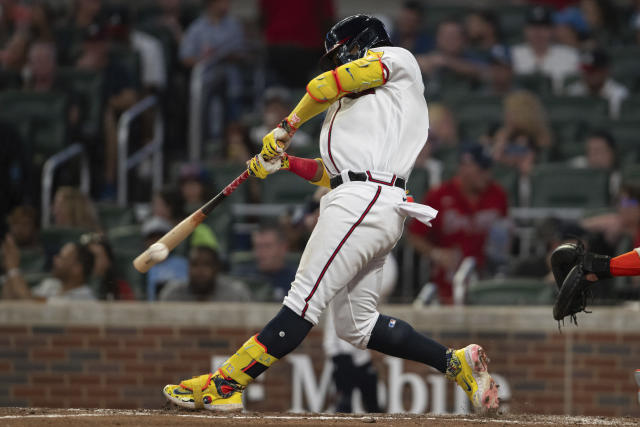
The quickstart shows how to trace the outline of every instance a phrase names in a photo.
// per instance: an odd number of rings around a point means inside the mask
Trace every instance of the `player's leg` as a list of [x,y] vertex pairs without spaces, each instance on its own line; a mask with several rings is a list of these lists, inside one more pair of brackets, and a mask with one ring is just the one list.
[[497,387],[487,371],[488,359],[480,346],[473,344],[458,350],[450,349],[418,332],[406,321],[377,313],[377,307],[381,275],[376,263],[380,262],[380,258],[373,260],[370,267],[362,270],[363,274],[338,293],[332,302],[335,323],[343,326],[338,331],[341,338],[361,348],[368,348],[392,356],[423,363],[435,368],[460,385],[469,397],[474,407],[478,410],[497,407]]
[[[187,408],[204,408],[214,410],[236,410],[242,408],[241,393],[249,383],[279,359],[295,349],[302,341],[312,327],[318,323],[320,314],[336,293],[354,278],[360,269],[388,243],[390,226],[372,233],[369,221],[373,217],[372,224],[384,224],[380,220],[386,210],[376,206],[381,190],[378,186],[361,185],[346,191],[335,191],[322,198],[319,219],[303,253],[296,277],[280,311],[259,334],[252,337],[214,373],[202,375],[177,385],[166,385],[163,392],[170,401]],[[395,233],[401,231],[401,220],[396,228]]]

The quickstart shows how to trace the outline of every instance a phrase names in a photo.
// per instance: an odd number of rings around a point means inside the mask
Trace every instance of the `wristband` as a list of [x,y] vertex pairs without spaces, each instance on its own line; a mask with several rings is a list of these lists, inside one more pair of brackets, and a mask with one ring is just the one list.
[[308,181],[311,181],[315,176],[317,172],[318,168],[318,162],[314,159],[301,158],[289,155],[288,154],[288,159],[289,165],[288,170]]

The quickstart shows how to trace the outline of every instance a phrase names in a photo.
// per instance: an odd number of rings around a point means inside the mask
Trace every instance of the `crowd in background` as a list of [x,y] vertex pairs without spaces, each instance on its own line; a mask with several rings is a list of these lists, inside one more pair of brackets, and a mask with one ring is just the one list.
[[[317,61],[322,54],[324,34],[339,17],[334,1],[260,0],[254,19],[243,20],[231,13],[230,0],[162,0],[134,2],[93,0],[45,1],[0,0],[0,172],[4,185],[0,206],[2,239],[3,299],[48,298],[198,301],[281,301],[293,279],[300,253],[316,219],[320,194],[291,176],[292,199],[270,194],[284,180],[247,181],[234,201],[255,204],[295,202],[293,207],[271,217],[248,214],[239,219],[227,202],[164,261],[143,277],[131,269],[130,260],[222,188],[259,148],[262,139],[293,107],[309,79],[319,72]],[[429,266],[429,281],[435,284],[439,303],[452,303],[452,279],[463,259],[473,256],[480,278],[530,277],[543,282],[548,275],[547,252],[564,240],[580,238],[602,253],[619,253],[621,248],[640,246],[640,175],[635,168],[640,121],[640,1],[596,0],[490,2],[485,10],[433,1],[400,1],[395,11],[382,17],[394,43],[413,52],[424,76],[430,123],[429,141],[418,159],[408,186],[415,198],[441,211],[431,228],[408,222],[407,245]],[[10,105],[35,93],[56,96],[63,100],[58,122],[64,143],[81,142],[91,161],[91,193],[85,194],[76,186],[76,174],[66,167],[56,174],[51,227],[41,228],[39,175],[56,129],[24,117]],[[159,107],[143,115],[130,131],[137,149],[152,140],[154,116],[161,115],[165,128],[165,187],[149,199],[152,163],[146,161],[133,171],[132,203],[124,209],[115,206],[119,115],[149,94],[161,99]],[[550,217],[531,225],[536,251],[524,258],[514,209],[538,206],[545,180],[559,170],[584,170],[591,178],[604,176],[606,188],[587,188],[585,197],[566,201],[564,207],[599,208],[581,219]],[[204,92],[201,163],[186,162],[189,84],[196,65],[205,64],[207,84]],[[291,149],[299,155],[318,156],[319,120],[314,120],[297,132]],[[637,297],[636,285],[629,282],[602,296],[602,301]],[[424,283],[412,283],[412,294],[403,297],[413,299]],[[542,172],[547,163],[561,168]],[[88,80],[89,90],[77,83]],[[590,202],[602,193],[604,199]]]

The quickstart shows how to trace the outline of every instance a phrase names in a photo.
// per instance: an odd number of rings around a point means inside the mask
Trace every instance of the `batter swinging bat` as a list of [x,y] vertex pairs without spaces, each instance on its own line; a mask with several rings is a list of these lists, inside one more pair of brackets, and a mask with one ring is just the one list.
[[[153,245],[157,250],[160,244],[165,245],[167,249],[166,253],[172,250],[194,231],[195,228],[206,218],[208,214],[224,200],[228,196],[235,191],[238,186],[247,179],[250,171],[246,170],[229,184],[219,193],[200,208],[185,219],[168,232]],[[164,260],[165,256],[158,256],[158,251],[150,247],[137,257],[133,262],[134,267],[141,273],[145,273],[154,265]]]

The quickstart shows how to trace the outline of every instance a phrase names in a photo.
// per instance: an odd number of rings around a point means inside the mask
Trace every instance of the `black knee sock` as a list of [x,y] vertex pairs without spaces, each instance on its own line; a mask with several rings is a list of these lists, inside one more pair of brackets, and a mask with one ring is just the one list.
[[276,316],[268,323],[258,336],[257,340],[265,346],[269,354],[279,359],[294,350],[303,340],[313,326],[313,324],[299,316],[286,306],[283,306]]
[[367,347],[388,355],[405,359],[424,363],[437,369],[443,373],[445,373],[448,362],[447,357],[447,348],[435,341],[415,331],[412,326],[402,320],[389,317],[381,314],[374,327]]

